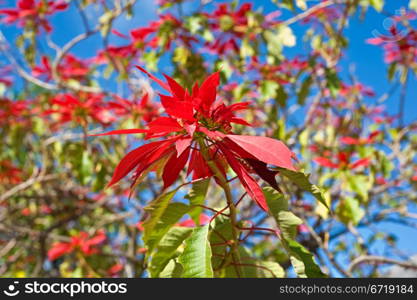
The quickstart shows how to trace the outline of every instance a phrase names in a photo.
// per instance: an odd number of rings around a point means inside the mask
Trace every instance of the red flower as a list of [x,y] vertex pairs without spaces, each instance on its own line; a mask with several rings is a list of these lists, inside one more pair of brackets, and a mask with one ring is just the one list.
[[348,145],[360,145],[371,144],[375,142],[376,137],[382,132],[378,131],[374,131],[366,138],[356,138],[345,136],[346,137],[341,137],[340,141],[345,144]]
[[61,242],[55,243],[52,247],[48,252],[48,259],[51,261],[55,260],[60,257],[64,255],[72,252],[76,249],[81,250],[85,255],[89,255],[93,254],[98,253],[98,249],[99,248],[95,247],[102,243],[106,240],[106,236],[104,230],[99,230],[96,235],[91,238],[87,238],[90,236],[85,232],[81,232],[77,235],[72,237],[70,242]]
[[248,193],[258,204],[262,209],[267,210],[267,206],[263,193],[256,180],[250,174],[255,173],[274,187],[278,189],[275,177],[276,173],[268,169],[266,165],[272,165],[293,170],[292,159],[294,154],[280,141],[265,137],[235,135],[232,131],[231,123],[249,125],[246,121],[237,117],[236,112],[247,109],[248,103],[236,103],[228,106],[221,102],[216,100],[216,90],[219,83],[219,73],[215,73],[209,76],[201,85],[195,84],[191,93],[185,89],[172,78],[165,75],[167,82],[163,82],[140,67],[137,67],[171,94],[169,95],[160,95],[162,105],[168,115],[159,117],[148,124],[147,129],[133,129],[117,130],[97,135],[146,133],[146,139],[161,137],[166,139],[149,143],[135,149],[128,153],[119,163],[108,186],[113,186],[133,170],[133,180],[131,187],[146,173],[157,169],[161,169],[165,189],[174,183],[182,169],[187,165],[187,175],[192,174],[193,180],[213,176],[219,184],[226,176],[227,165],[231,167]]
[[22,170],[13,165],[11,161],[7,160],[3,160],[1,161],[0,162],[0,183],[3,184],[17,184],[21,182],[22,180]]
[[[90,71],[87,63],[78,58],[71,54],[67,54],[59,65],[57,71],[60,77],[64,80],[74,79],[78,81],[84,80]],[[41,61],[41,65],[35,66],[32,70],[32,74],[37,77],[40,76],[44,76],[48,81],[52,79],[52,71],[51,66],[49,60],[46,56],[42,56]]]
[[29,106],[30,102],[25,100],[13,101],[9,99],[5,98],[0,98],[0,126],[3,126],[12,124],[16,124],[25,122],[29,122],[29,118],[24,118],[29,116],[30,111]]
[[45,18],[48,15],[54,14],[56,12],[65,10],[69,5],[63,1],[47,1],[39,0],[41,1],[29,0],[19,0],[17,3],[17,8],[9,8],[0,10],[0,15],[5,15],[5,17],[1,20],[5,23],[9,23],[20,22],[20,26],[25,26],[30,22],[35,24],[35,26],[41,25],[45,30],[45,31],[50,32],[52,29],[49,23]]
[[107,274],[110,276],[114,276],[121,272],[123,270],[124,266],[122,264],[118,263],[117,263],[111,267],[107,270]]
[[68,93],[64,94],[59,94],[52,98],[50,101],[52,108],[44,112],[45,115],[53,115],[58,117],[58,123],[63,124],[72,121],[77,123],[86,124],[88,118],[105,126],[115,120],[115,116],[113,115],[110,107],[104,100],[104,94],[79,93],[78,97]]
[[365,167],[369,166],[370,162],[370,158],[366,158],[360,159],[352,163],[350,161],[352,154],[353,153],[343,152],[339,152],[335,160],[332,160],[326,157],[318,157],[314,158],[314,161],[320,165],[324,167],[335,169],[350,169],[352,170],[358,168],[362,166]]
[[151,101],[148,93],[145,93],[142,97],[140,101],[130,101],[120,97],[116,96],[116,101],[111,101],[108,103],[111,110],[118,116],[134,115],[132,118],[139,117],[146,122],[150,122],[160,114],[158,112],[160,107],[159,104]]

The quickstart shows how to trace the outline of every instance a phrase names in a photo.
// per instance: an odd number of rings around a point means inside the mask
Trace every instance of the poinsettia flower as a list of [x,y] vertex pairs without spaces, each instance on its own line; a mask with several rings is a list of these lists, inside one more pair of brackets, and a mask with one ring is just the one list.
[[131,115],[134,119],[139,118],[146,122],[150,122],[159,116],[159,111],[160,107],[159,103],[150,100],[149,93],[145,93],[139,101],[132,101],[116,96],[115,101],[109,101],[108,104],[109,108],[118,116],[124,116]]
[[[57,71],[61,79],[66,80],[73,79],[79,81],[83,81],[86,77],[90,71],[89,67],[87,62],[82,60],[71,54],[64,55],[64,57],[59,65],[58,64]],[[32,74],[36,77],[45,77],[46,81],[52,80],[52,70],[49,58],[43,55],[41,59],[41,64],[36,66],[32,70]]]
[[369,166],[371,161],[370,158],[364,158],[357,160],[353,162],[350,162],[352,154],[353,153],[345,152],[339,152],[335,158],[334,159],[330,159],[327,157],[315,157],[313,160],[320,165],[324,167],[335,169],[348,169],[352,170],[361,167],[365,167]]
[[31,112],[30,105],[31,101],[25,100],[14,101],[7,98],[0,98],[0,126],[4,126],[8,124],[19,124],[31,122],[29,118]]
[[210,29],[216,36],[213,40],[213,42],[207,43],[207,49],[211,52],[221,55],[229,51],[232,51],[238,53],[239,49],[238,40],[244,37],[247,32],[248,22],[248,14],[252,9],[252,4],[248,3],[243,3],[238,10],[234,10],[230,4],[222,3],[217,6],[216,10],[211,13],[206,15]]
[[[197,226],[194,220],[190,218],[187,219],[177,224],[177,226],[184,227],[195,227]],[[199,222],[198,226],[202,226],[208,224],[211,218],[207,215],[203,213],[199,216]]]
[[370,144],[374,143],[376,138],[381,134],[381,131],[374,131],[367,136],[369,137],[363,138],[355,138],[347,136],[341,137],[340,140],[343,143],[347,145],[363,145]]
[[[380,36],[368,39],[366,42],[372,45],[377,45],[382,47],[384,51],[385,58],[385,62],[389,64],[394,63],[398,63],[407,66],[411,65],[416,62],[417,56],[417,31],[413,29],[402,30],[395,25],[390,27],[389,31],[390,35],[380,35]],[[415,19],[417,15],[415,14],[404,15],[404,18],[411,20]]]
[[116,119],[111,109],[104,99],[104,94],[80,93],[76,95],[68,93],[59,94],[50,99],[51,108],[42,113],[46,116],[52,115],[58,118],[58,124],[63,124],[71,121],[85,125],[88,118],[103,125],[108,125]]
[[95,135],[132,134],[144,133],[146,139],[165,137],[161,140],[148,143],[133,150],[124,157],[117,166],[108,186],[112,186],[133,171],[132,189],[147,172],[161,169],[164,189],[174,184],[181,171],[187,166],[187,175],[191,175],[194,180],[213,176],[217,182],[221,182],[221,177],[226,178],[227,166],[231,167],[248,193],[258,204],[262,209],[267,210],[266,200],[260,187],[251,174],[256,174],[278,190],[275,178],[276,173],[266,167],[270,165],[295,170],[292,161],[294,155],[282,142],[266,137],[233,134],[231,123],[251,126],[246,121],[238,117],[236,113],[248,108],[249,103],[245,102],[226,105],[217,99],[217,88],[219,84],[219,73],[217,72],[207,77],[201,86],[195,83],[191,92],[183,88],[179,83],[169,76],[165,75],[166,82],[157,78],[140,67],[137,67],[171,95],[160,94],[162,105],[168,116],[161,116],[149,123],[145,129],[123,129]]
[[3,184],[17,184],[21,182],[22,181],[22,177],[23,171],[12,163],[10,160],[1,160],[0,163],[0,183]]
[[20,26],[26,26],[26,24],[35,24],[34,27],[39,25],[47,32],[52,31],[52,27],[46,19],[45,17],[60,11],[67,9],[68,5],[65,1],[49,1],[37,0],[39,1],[31,0],[18,0],[16,8],[12,8],[0,9],[0,15],[6,16],[1,20],[5,23],[9,24],[14,23],[18,21]]
[[48,250],[48,259],[51,261],[55,260],[64,255],[73,252],[76,248],[86,255],[91,255],[99,252],[97,246],[103,243],[107,238],[104,230],[99,230],[96,235],[90,238],[89,237],[88,233],[84,232],[80,232],[80,233],[72,237],[70,242],[60,242],[54,243],[52,247]]

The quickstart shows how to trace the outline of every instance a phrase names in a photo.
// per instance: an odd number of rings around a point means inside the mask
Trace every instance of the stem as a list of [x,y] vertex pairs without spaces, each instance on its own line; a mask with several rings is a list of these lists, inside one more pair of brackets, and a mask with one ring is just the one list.
[[205,144],[203,138],[198,140],[202,156],[205,160],[213,173],[215,177],[217,177],[220,182],[220,184],[224,191],[226,199],[230,214],[229,215],[231,226],[232,235],[231,252],[234,266],[238,277],[240,278],[243,273],[240,265],[239,264],[241,260],[239,250],[239,234],[237,216],[237,212],[235,204],[234,204],[232,195],[228,180],[220,170],[216,164],[214,160],[211,159],[209,153]]
[[[402,128],[404,124],[404,115],[405,101],[407,92],[408,74],[409,73],[407,73],[406,78],[402,86],[400,94],[399,105],[399,127]],[[407,72],[409,71],[405,71]]]

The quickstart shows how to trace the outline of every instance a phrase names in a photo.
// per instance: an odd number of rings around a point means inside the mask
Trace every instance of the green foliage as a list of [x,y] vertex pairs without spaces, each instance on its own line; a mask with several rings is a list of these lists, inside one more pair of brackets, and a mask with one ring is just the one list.
[[195,228],[189,237],[185,239],[185,247],[183,252],[178,258],[178,260],[183,267],[183,272],[181,277],[186,278],[209,278],[213,277],[213,270],[212,266],[211,261],[212,254],[211,249],[209,242],[209,226],[208,225],[204,226]]

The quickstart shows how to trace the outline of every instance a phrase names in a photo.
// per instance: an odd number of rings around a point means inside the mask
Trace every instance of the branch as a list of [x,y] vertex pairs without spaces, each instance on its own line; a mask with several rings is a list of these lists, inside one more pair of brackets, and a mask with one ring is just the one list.
[[392,264],[400,266],[404,268],[410,268],[416,270],[417,270],[417,264],[410,262],[399,261],[399,260],[389,258],[380,256],[366,255],[365,256],[361,256],[357,258],[350,264],[348,268],[348,272],[351,272],[356,268],[363,263],[384,264]]
[[317,11],[319,10],[335,4],[341,3],[341,1],[335,0],[328,0],[320,3],[293,17],[279,24],[284,26],[288,26],[301,20],[313,14]]

